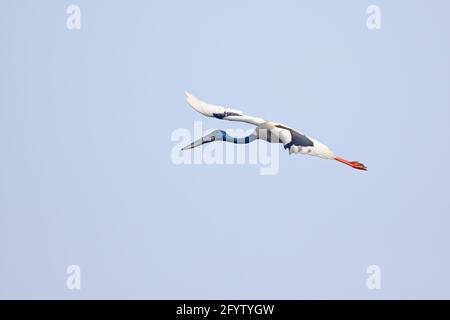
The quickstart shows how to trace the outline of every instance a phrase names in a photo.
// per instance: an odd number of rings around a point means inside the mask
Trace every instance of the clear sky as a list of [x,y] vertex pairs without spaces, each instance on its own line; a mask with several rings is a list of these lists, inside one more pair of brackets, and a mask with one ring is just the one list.
[[[450,62],[449,1],[147,1],[2,1],[0,8],[0,298],[250,298],[259,299],[344,298],[450,298],[449,215]],[[195,120],[203,120],[204,129],[249,129],[249,125],[209,119],[193,111],[184,101],[184,89],[205,100],[238,108],[249,114],[285,123],[329,145],[338,155],[365,163],[370,171],[362,172],[334,162],[280,151],[280,169],[278,175],[262,176],[257,165],[175,165],[171,159],[171,133],[178,128],[193,130]],[[73,3],[81,8],[81,30],[66,29],[66,8]],[[381,30],[368,30],[366,8],[373,3],[381,8]],[[66,284],[68,265],[81,266],[81,290],[68,290]],[[381,267],[381,291],[366,288],[368,265]]]

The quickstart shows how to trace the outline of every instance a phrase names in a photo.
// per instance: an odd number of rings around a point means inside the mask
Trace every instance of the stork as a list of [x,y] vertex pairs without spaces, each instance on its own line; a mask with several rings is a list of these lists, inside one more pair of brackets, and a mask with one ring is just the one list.
[[297,153],[320,157],[321,158],[335,160],[356,169],[363,170],[368,170],[365,165],[357,161],[350,161],[335,155],[327,146],[316,140],[294,129],[282,124],[251,116],[245,115],[242,111],[234,109],[211,104],[202,101],[188,92],[185,92],[187,101],[190,106],[197,111],[206,116],[224,120],[245,122],[256,126],[256,129],[248,136],[240,138],[230,136],[223,130],[215,130],[201,138],[182,148],[182,150],[187,150],[208,143],[216,141],[222,141],[237,144],[247,144],[257,139],[264,140],[271,143],[282,143],[285,149],[289,150],[289,154]]

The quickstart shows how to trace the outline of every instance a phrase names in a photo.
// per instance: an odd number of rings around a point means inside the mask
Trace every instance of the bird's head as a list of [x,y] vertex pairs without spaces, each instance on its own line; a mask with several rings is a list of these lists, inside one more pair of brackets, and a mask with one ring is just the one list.
[[182,148],[182,150],[186,150],[189,149],[194,148],[203,144],[216,141],[223,141],[227,135],[225,131],[221,130],[214,130],[214,131],[197,140]]

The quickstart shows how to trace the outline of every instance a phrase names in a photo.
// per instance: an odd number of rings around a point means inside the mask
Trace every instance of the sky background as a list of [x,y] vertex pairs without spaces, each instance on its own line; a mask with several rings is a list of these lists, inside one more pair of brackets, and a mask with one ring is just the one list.
[[[219,299],[450,298],[450,197],[449,193],[450,119],[449,1],[128,1],[0,1],[0,298],[79,298]],[[364,162],[370,171],[357,171],[338,163],[280,151],[280,170],[276,176],[260,176],[258,165],[173,165],[171,133],[181,127],[192,131],[194,120],[203,120],[204,129],[251,128],[247,125],[205,118],[188,107],[184,100],[184,89],[205,100],[243,110],[248,114],[285,123],[325,143],[340,156]],[[381,30],[366,29],[366,8],[373,3],[381,7]],[[81,290],[66,289],[66,267],[73,264],[81,266]],[[81,30],[66,29],[66,9],[71,3],[81,7]],[[380,266],[382,290],[368,290],[366,268],[373,264]]]

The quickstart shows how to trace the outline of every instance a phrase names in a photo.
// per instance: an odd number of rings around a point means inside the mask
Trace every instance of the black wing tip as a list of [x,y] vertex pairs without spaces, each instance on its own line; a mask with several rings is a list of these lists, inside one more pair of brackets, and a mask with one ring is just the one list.
[[241,116],[241,114],[234,112],[229,112],[225,111],[224,113],[213,113],[213,116],[219,119],[222,119],[229,116]]

